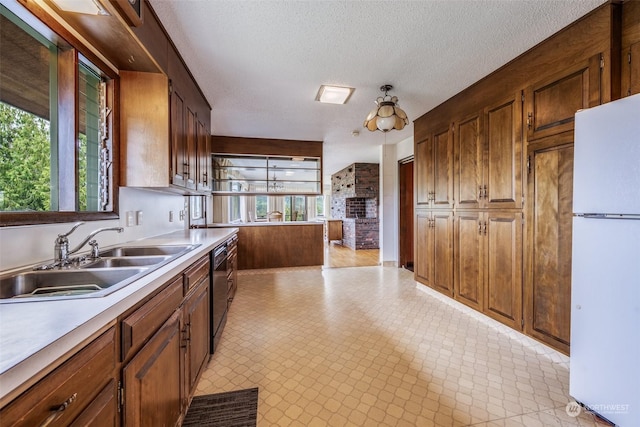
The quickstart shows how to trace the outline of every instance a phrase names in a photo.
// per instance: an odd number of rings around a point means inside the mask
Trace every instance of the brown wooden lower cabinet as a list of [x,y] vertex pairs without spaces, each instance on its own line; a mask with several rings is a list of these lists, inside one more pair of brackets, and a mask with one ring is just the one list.
[[334,241],[338,241],[343,239],[342,220],[330,219],[325,221],[325,240],[329,242]]
[[455,254],[454,258],[455,270],[455,299],[517,330],[522,330],[522,243],[523,227],[522,214],[518,212],[484,211],[457,211],[455,217]]
[[526,333],[567,354],[569,353],[570,331],[571,286],[572,199],[573,177],[573,132],[549,138],[530,148],[528,155],[530,164],[528,197],[529,203],[528,252],[525,286],[525,329]]
[[[144,343],[125,364],[122,370],[123,402],[123,423],[128,426],[173,426],[180,422],[185,414],[199,377],[209,357],[210,319],[209,302],[210,280],[211,275],[209,258],[207,254],[174,279],[159,293],[122,320],[124,347],[127,342],[127,330],[132,329],[135,333],[138,325],[156,325],[160,319],[162,323],[153,334],[145,338],[141,330],[136,336]],[[187,294],[183,300],[183,291]]]
[[83,348],[21,395],[0,410],[0,426],[38,426],[44,424],[50,426],[147,426],[152,427],[178,425],[184,417],[198,380],[209,357],[210,322],[209,297],[211,272],[208,253],[146,299],[124,313],[114,326]]
[[416,215],[416,247],[415,274],[416,280],[437,290],[517,330],[522,330],[522,286],[523,220],[521,211],[478,210],[470,211],[434,211],[418,211]]
[[417,237],[415,263],[415,274],[419,282],[431,287],[449,296],[453,296],[453,211],[417,211],[415,224]]
[[161,426],[173,426],[177,424],[181,416],[183,407],[182,384],[182,345],[181,310],[176,310],[145,345],[138,352],[124,368],[122,373],[124,393],[124,426],[150,427]]
[[48,422],[49,426],[87,425],[82,420],[99,419],[105,425],[114,425],[117,410],[116,403],[117,390],[114,378],[117,358],[116,353],[115,328],[112,327],[69,359],[0,411],[0,425],[5,426],[39,426]]
[[118,425],[119,415],[117,411],[117,395],[114,391],[116,388],[116,382],[113,378],[92,402],[69,427],[83,427],[87,426],[96,427],[110,427]]
[[476,211],[457,212],[455,220],[455,234],[454,271],[455,283],[454,287],[455,299],[481,312],[484,310],[484,275],[485,237],[483,233],[483,213]]
[[490,211],[485,214],[485,220],[483,224],[483,233],[486,237],[485,278],[484,313],[497,320],[517,330],[522,330],[522,287],[523,223],[522,212],[496,212]]
[[183,330],[186,336],[183,341],[184,353],[184,385],[185,389],[183,393],[184,400],[183,405],[185,412],[189,403],[189,398],[194,390],[200,375],[208,359],[209,353],[209,275],[207,275],[195,287],[185,300],[183,307]]

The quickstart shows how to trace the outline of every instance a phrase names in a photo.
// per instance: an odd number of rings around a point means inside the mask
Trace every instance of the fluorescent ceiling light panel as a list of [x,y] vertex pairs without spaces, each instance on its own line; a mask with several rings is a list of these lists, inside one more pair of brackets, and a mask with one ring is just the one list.
[[319,90],[316,96],[316,101],[319,101],[323,103],[338,104],[345,104],[348,100],[355,89],[354,88],[337,86],[326,85],[322,85]]
[[83,14],[98,15],[110,15],[97,0],[52,0],[53,3],[60,9],[65,11],[79,13]]

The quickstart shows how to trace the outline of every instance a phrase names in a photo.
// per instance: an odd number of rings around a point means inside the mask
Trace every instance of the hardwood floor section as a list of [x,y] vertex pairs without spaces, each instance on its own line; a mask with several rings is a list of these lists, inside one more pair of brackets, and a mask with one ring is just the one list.
[[379,265],[379,249],[366,249],[354,250],[336,243],[325,243],[324,248],[325,252],[324,261],[324,267],[327,268],[351,267],[368,266],[375,266]]

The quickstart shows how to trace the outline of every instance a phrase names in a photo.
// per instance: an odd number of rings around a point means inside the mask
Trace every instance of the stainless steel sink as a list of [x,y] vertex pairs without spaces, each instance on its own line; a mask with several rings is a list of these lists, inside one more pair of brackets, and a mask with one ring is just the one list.
[[124,256],[122,257],[100,258],[100,259],[81,265],[80,268],[84,269],[107,268],[132,267],[146,267],[158,265],[172,258],[171,256],[147,256],[143,257],[133,256]]
[[0,298],[5,302],[14,302],[18,299],[23,300],[46,299],[54,297],[71,297],[76,298],[91,295],[97,293],[109,293],[126,285],[140,277],[148,271],[144,268],[120,268],[116,269],[59,270],[41,271],[26,271],[19,273],[0,277]]
[[153,246],[125,246],[107,249],[99,253],[101,258],[73,263],[57,270],[54,264],[45,265],[43,270],[26,269],[6,274],[0,276],[0,303],[47,300],[84,298],[105,296],[125,286],[178,257],[194,249],[200,245],[157,245]]
[[177,256],[183,253],[185,253],[191,250],[196,246],[192,245],[158,245],[156,246],[131,246],[119,247],[105,250],[100,252],[100,257],[118,257],[141,256],[174,255]]

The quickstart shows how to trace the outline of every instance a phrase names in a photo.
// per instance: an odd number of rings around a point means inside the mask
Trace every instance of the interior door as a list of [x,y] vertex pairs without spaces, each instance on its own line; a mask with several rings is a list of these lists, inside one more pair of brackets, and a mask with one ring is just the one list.
[[400,231],[399,242],[399,265],[413,272],[414,266],[413,245],[414,241],[413,236],[414,232],[413,215],[414,188],[413,183],[413,159],[406,161],[401,161],[399,165],[400,208],[400,222],[399,227]]

